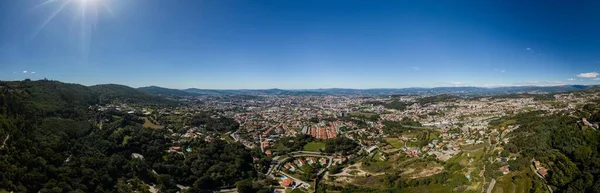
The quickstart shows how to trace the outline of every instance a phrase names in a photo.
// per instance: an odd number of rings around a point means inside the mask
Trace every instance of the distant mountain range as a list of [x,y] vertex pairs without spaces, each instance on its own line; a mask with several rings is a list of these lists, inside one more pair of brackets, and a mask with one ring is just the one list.
[[547,93],[566,92],[584,90],[592,88],[600,88],[598,85],[563,85],[561,86],[523,86],[501,87],[490,88],[482,87],[446,87],[424,88],[400,88],[356,89],[335,88],[321,89],[296,89],[292,90],[276,89],[227,89],[223,90],[215,89],[202,89],[192,88],[179,90],[154,86],[142,87],[137,89],[153,94],[171,96],[186,96],[209,95],[429,95],[450,94],[460,96],[473,96],[496,95],[527,93],[537,93],[542,94]]

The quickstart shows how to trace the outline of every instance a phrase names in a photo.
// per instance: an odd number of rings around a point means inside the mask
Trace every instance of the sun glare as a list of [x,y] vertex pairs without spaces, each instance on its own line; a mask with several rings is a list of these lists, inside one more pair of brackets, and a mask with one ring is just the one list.
[[79,31],[76,36],[66,35],[69,37],[77,37],[80,44],[81,50],[83,55],[86,56],[88,51],[92,32],[92,30],[96,28],[99,16],[103,12],[112,15],[112,12],[107,5],[108,1],[106,0],[47,0],[33,7],[34,11],[38,9],[54,9],[51,13],[32,34],[31,39],[32,40],[53,20],[58,16],[65,14],[60,14],[68,7],[73,7],[77,11],[74,15],[72,21],[73,21],[72,25],[78,26]]

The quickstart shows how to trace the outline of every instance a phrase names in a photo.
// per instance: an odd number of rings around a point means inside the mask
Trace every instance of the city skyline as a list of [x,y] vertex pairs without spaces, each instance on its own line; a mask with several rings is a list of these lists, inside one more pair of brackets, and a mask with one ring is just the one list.
[[285,1],[266,1],[259,3],[236,1],[180,1],[176,3],[162,0],[133,1],[100,0],[52,1],[25,0],[21,1],[0,1],[0,28],[9,30],[0,30],[0,80],[40,79],[45,78],[88,85],[112,83],[138,87],[155,85],[168,88],[243,89],[390,88],[468,86],[490,87],[535,85],[540,86],[583,84],[600,84],[600,46],[600,40],[595,37],[600,31],[600,27],[594,25],[600,18],[594,12],[600,4],[596,2],[563,5],[560,1],[528,2],[473,2],[465,1],[418,3],[390,1],[377,4],[367,4],[357,1]]

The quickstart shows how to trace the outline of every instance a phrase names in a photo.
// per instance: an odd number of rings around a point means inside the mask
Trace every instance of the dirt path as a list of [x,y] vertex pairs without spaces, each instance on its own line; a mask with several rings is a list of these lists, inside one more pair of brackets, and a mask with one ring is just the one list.
[[486,179],[485,178],[485,174],[484,176],[485,172],[485,168],[484,166],[480,173],[480,175],[483,179],[481,188],[482,188],[481,192],[484,192]]
[[437,166],[427,169],[423,169],[417,172],[414,171],[417,171],[413,168],[409,168],[405,171],[401,173],[404,177],[405,175],[408,176],[409,179],[413,179],[426,177],[441,173],[444,169],[443,166]]
[[[344,168],[341,173],[329,175],[330,176],[338,177],[341,176],[367,176],[365,175],[376,176],[383,175],[386,173],[384,172],[376,173],[372,173],[364,170],[360,168],[362,165],[362,163],[357,163]],[[350,174],[351,171],[356,171],[359,173],[354,174]],[[349,169],[350,167],[354,167],[353,166],[357,169]]]
[[492,191],[496,182],[495,178],[494,180],[493,178],[492,180],[489,187],[488,186],[487,193],[492,193]]
[[3,143],[1,147],[0,148],[1,149],[3,149],[5,147],[6,143],[10,136],[10,134],[8,135],[7,136],[3,141]]

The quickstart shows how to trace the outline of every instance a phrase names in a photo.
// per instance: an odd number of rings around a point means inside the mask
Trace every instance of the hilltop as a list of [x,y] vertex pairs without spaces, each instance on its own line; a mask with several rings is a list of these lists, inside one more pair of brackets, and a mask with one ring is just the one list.
[[21,97],[30,101],[29,104],[41,109],[50,111],[65,107],[69,107],[111,103],[115,102],[137,104],[160,105],[173,105],[177,102],[161,97],[157,96],[123,85],[111,84],[88,86],[49,80],[44,80],[32,81],[26,80],[24,81],[0,81],[0,85],[5,90],[14,93],[18,93]]

